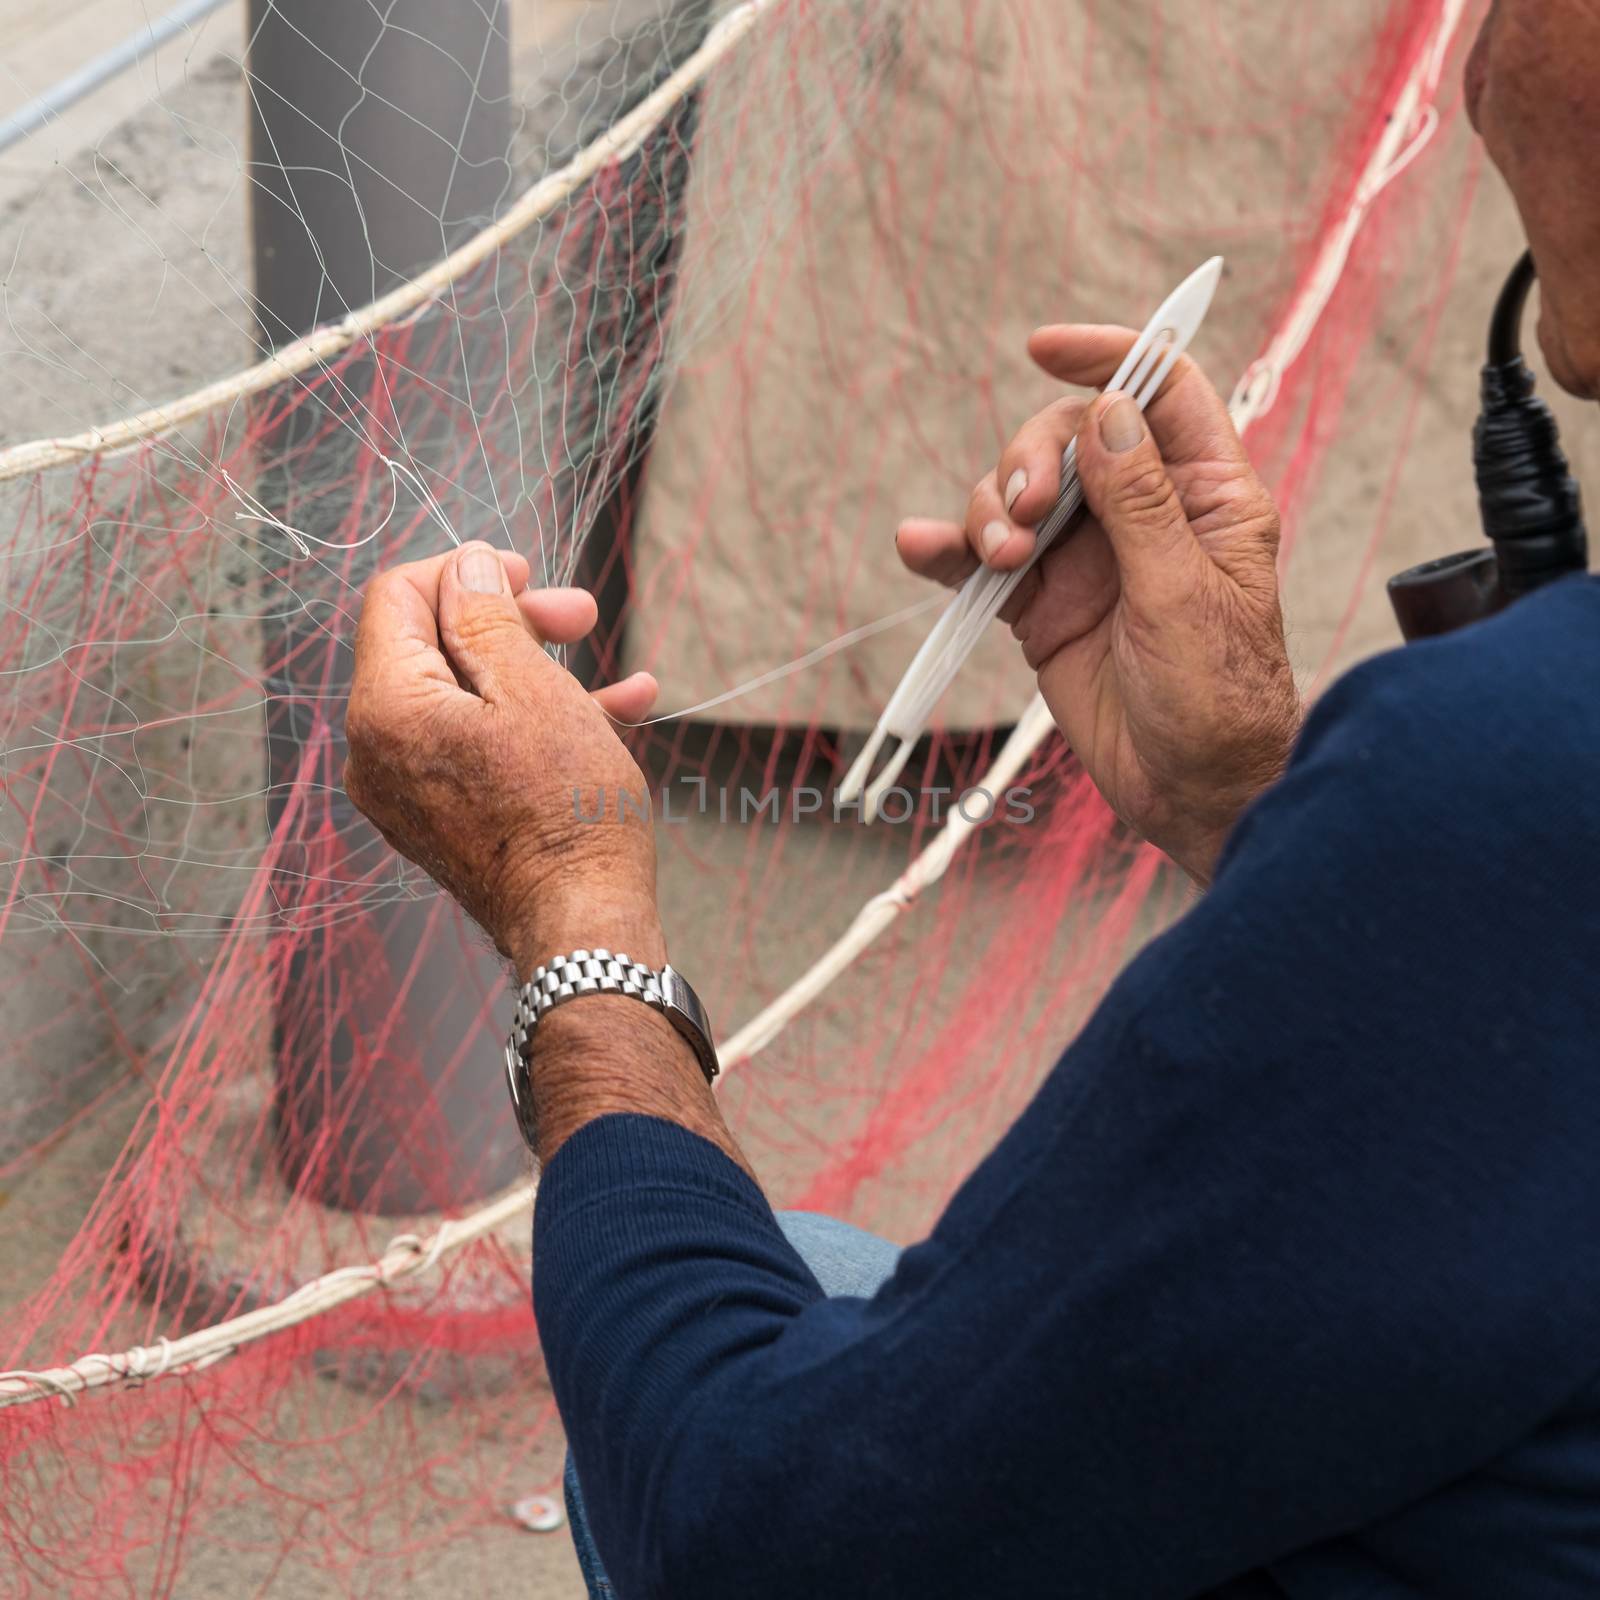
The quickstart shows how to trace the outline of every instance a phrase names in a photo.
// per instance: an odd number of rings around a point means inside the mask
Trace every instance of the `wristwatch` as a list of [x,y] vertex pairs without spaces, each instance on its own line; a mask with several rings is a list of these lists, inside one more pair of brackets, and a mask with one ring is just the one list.
[[615,994],[634,998],[663,1013],[694,1051],[709,1085],[720,1072],[709,1019],[694,989],[668,964],[657,971],[622,955],[599,949],[575,951],[538,967],[521,990],[505,1053],[509,1089],[520,1132],[531,1149],[536,1145],[535,1121],[529,1073],[537,1023],[553,1008],[586,994]]

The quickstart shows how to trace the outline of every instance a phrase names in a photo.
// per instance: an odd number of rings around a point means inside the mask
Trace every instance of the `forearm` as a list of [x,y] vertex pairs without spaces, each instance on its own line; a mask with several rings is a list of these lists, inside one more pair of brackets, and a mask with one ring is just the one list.
[[[602,1116],[629,1113],[656,1117],[687,1129],[714,1144],[754,1178],[754,1174],[722,1116],[692,1049],[664,1016],[630,998],[596,994],[552,1010],[537,1026],[531,1071],[540,1163],[546,1165],[577,1130]],[[536,966],[575,949],[605,948],[659,969],[667,960],[665,940],[652,895],[595,890],[544,898],[515,942],[518,982],[526,982]]]

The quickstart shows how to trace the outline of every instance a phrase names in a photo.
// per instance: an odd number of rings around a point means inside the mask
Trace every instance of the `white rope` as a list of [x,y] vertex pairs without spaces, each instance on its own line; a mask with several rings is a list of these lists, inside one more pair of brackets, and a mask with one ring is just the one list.
[[[519,1186],[485,1207],[442,1225],[426,1244],[411,1234],[395,1240],[378,1262],[341,1268],[308,1282],[285,1299],[183,1337],[113,1355],[89,1354],[62,1368],[0,1372],[0,1407],[58,1397],[70,1404],[80,1392],[113,1384],[134,1384],[179,1372],[196,1372],[249,1344],[432,1266],[448,1251],[483,1236],[533,1205],[537,1180]],[[1417,140],[1423,136],[1442,64],[1464,16],[1465,0],[1442,0],[1438,28],[1400,92],[1388,118],[1387,130],[1353,196],[1350,212],[1333,232],[1306,286],[1257,366],[1272,379],[1269,401],[1249,393],[1249,373],[1234,395],[1234,418],[1242,434],[1271,407],[1287,367],[1303,351],[1336,286],[1325,281],[1326,263],[1337,260],[1340,272],[1375,197],[1415,157]],[[764,1049],[939,879],[976,827],[958,810],[894,885],[866,902],[842,937],[786,991],[741,1028],[718,1051],[726,1070],[753,1058]],[[1035,695],[979,787],[995,794],[1007,788],[1055,727],[1041,696]]]
[[377,1261],[338,1269],[305,1283],[284,1299],[175,1339],[162,1338],[158,1343],[112,1354],[90,1353],[65,1366],[38,1371],[21,1369],[0,1373],[0,1408],[56,1396],[71,1405],[78,1394],[113,1384],[134,1385],[181,1372],[195,1372],[235,1353],[240,1348],[387,1286],[430,1270],[444,1254],[487,1234],[526,1211],[533,1204],[534,1183],[519,1185],[485,1207],[444,1224],[426,1241],[414,1235],[398,1236]]
[[1442,70],[1465,13],[1467,0],[1442,0],[1436,29],[1401,87],[1385,121],[1383,132],[1353,192],[1351,203],[1339,225],[1330,231],[1301,291],[1268,347],[1241,379],[1229,403],[1241,432],[1273,408],[1284,377],[1304,352],[1346,270],[1352,248],[1376,200],[1419,156],[1439,127],[1436,97]]
[[127,449],[324,364],[382,328],[418,310],[535,223],[542,220],[608,163],[626,159],[779,0],[746,0],[711,28],[701,46],[652,92],[563,167],[531,186],[502,217],[423,273],[335,323],[318,328],[243,371],[126,418],[70,436],[39,439],[0,450],[0,482]]
[[[737,1032],[718,1052],[725,1070],[750,1059],[762,1051],[929,888],[943,876],[954,856],[986,818],[969,820],[958,806],[933,840],[890,887],[863,905],[844,935],[786,991]],[[1056,726],[1041,695],[1035,694],[994,762],[976,787],[995,797],[1004,792]]]

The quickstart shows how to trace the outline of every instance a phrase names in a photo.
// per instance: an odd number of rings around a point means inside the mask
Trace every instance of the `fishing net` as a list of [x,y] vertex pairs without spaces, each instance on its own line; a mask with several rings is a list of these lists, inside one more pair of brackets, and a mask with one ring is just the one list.
[[[507,1507],[556,1483],[561,1449],[527,1294],[531,1188],[500,1078],[505,978],[475,932],[355,814],[340,790],[343,699],[361,585],[377,567],[480,537],[526,552],[538,584],[582,580],[601,597],[602,627],[568,662],[592,683],[644,665],[663,681],[665,719],[628,735],[654,789],[668,942],[723,1029],[726,1112],[774,1197],[910,1239],[1008,1124],[1130,951],[1185,903],[1172,871],[1118,828],[1042,718],[1002,637],[973,659],[906,775],[911,804],[871,828],[830,795],[933,617],[895,563],[891,530],[904,514],[955,514],[1011,430],[1054,393],[1022,353],[1037,322],[1143,319],[1196,264],[1220,251],[1229,271],[1195,353],[1226,390],[1284,507],[1293,652],[1307,687],[1386,638],[1376,576],[1465,542],[1460,432],[1473,369],[1437,350],[1470,228],[1478,166],[1456,82],[1478,8],[1461,0],[1180,0],[757,0],[732,8],[672,0],[326,7],[266,1],[197,18],[141,63],[142,103],[74,149],[7,156],[0,529],[0,1260],[0,1594],[361,1594],[476,1584],[483,1594],[575,1591],[565,1548],[531,1539]],[[109,38],[149,25],[137,0],[99,3]],[[323,11],[367,30],[354,45],[318,32]]]

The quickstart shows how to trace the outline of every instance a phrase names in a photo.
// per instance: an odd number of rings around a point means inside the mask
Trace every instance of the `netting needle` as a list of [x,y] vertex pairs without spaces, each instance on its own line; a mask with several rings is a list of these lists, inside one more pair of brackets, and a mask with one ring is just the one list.
[[[1074,529],[1085,502],[1073,442],[1063,454],[1061,495],[1038,527],[1034,551],[1024,566],[1005,574],[984,566],[970,576],[935,624],[888,702],[872,734],[837,790],[837,805],[848,806],[861,799],[863,820],[874,821],[880,801],[902,773],[938,702],[1018,584],[1053,544]],[[1132,394],[1142,411],[1148,407],[1203,324],[1222,274],[1223,258],[1218,255],[1199,268],[1164,302],[1140,335],[1106,389]],[[876,758],[889,739],[899,741],[881,772],[868,784]]]

